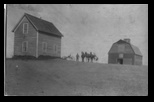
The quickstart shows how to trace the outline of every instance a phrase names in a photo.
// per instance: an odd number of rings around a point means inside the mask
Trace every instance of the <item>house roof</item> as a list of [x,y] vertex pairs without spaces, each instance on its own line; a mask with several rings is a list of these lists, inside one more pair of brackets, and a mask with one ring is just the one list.
[[[49,35],[53,35],[62,37],[63,36],[60,32],[54,25],[53,23],[49,22],[37,17],[33,16],[29,14],[25,13],[23,17],[21,18],[26,17],[27,17],[27,18],[32,24],[37,31],[49,34]],[[20,24],[18,23],[13,30],[13,33],[16,28],[18,24]],[[20,22],[22,20],[18,21]]]
[[[120,39],[120,40],[114,43],[114,44],[117,43],[126,43],[130,45],[133,51],[136,55],[142,56],[142,54],[139,49],[139,48],[132,44]],[[111,50],[111,49],[110,48],[110,50]],[[109,52],[110,52],[110,51],[109,50]]]

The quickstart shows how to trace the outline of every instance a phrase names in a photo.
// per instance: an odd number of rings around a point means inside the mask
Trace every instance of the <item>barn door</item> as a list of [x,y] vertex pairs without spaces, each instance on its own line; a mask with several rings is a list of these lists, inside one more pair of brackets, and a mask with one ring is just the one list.
[[117,60],[118,65],[119,64],[123,64],[123,60],[124,59],[120,58],[118,59]]

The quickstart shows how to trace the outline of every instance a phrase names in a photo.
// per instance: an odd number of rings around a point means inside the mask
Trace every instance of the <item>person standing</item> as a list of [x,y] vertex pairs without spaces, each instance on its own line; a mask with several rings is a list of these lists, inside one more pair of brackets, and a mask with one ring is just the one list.
[[92,52],[90,52],[90,57],[92,63],[93,61],[93,56]]
[[85,55],[84,52],[81,52],[82,63],[83,61],[84,63],[84,59]]
[[85,51],[85,57],[86,63],[88,60],[87,51],[86,53]]
[[79,57],[78,52],[76,56],[76,61],[79,61]]
[[90,55],[91,54],[87,53],[87,57],[88,63],[90,60]]

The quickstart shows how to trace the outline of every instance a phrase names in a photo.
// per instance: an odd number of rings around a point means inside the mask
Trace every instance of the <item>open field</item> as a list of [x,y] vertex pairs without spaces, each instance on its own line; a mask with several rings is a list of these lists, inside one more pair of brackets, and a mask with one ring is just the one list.
[[93,63],[85,63],[72,61],[68,61],[60,59],[44,60],[12,60],[8,59],[10,60],[6,60],[5,79],[6,79],[5,84],[5,91],[7,95],[36,96],[43,96],[47,95],[52,96],[103,96],[146,96],[148,93],[148,66],[142,66],[120,65],[105,64]]

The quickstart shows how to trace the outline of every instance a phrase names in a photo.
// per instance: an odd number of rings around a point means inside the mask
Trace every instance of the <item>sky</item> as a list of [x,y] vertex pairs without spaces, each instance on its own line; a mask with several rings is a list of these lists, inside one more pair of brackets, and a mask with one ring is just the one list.
[[13,56],[14,35],[11,31],[18,22],[25,12],[41,18],[48,21],[52,22],[59,30],[64,36],[62,39],[62,56],[66,56],[70,54],[74,57],[78,52],[81,56],[81,51],[92,52],[96,53],[99,58],[99,63],[107,63],[108,59],[108,52],[111,48],[112,44],[121,39],[127,38],[131,38],[131,43],[139,48],[143,56],[143,64],[148,65],[148,4],[8,4],[7,7],[8,14],[7,39],[7,47],[6,54],[8,58]]

